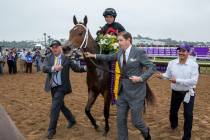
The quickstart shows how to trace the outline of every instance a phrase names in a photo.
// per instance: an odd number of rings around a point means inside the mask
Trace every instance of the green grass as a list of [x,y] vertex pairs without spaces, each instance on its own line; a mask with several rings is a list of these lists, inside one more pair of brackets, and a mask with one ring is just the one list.
[[[202,60],[198,60],[197,62],[200,66],[200,73],[205,74],[210,74],[210,61]],[[153,59],[151,59],[152,62],[157,63],[161,63],[165,64],[174,59],[176,58],[155,58],[155,60]]]
[[[156,57],[155,60],[151,60],[155,62],[161,61],[159,62],[168,62],[175,59],[176,58],[160,58]],[[209,64],[210,66],[210,61],[206,60],[197,60],[197,63],[199,64],[203,63],[202,64],[206,63],[204,64]]]
[[210,74],[210,67],[201,67],[200,70],[201,73],[204,74]]

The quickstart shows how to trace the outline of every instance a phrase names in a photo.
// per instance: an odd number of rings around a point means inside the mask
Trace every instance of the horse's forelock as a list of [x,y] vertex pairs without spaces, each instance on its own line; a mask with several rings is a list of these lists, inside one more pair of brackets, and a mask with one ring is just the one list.
[[84,24],[80,23],[79,23],[75,25],[72,30],[74,30],[74,31],[78,29],[79,26],[83,28],[85,31],[86,27]]

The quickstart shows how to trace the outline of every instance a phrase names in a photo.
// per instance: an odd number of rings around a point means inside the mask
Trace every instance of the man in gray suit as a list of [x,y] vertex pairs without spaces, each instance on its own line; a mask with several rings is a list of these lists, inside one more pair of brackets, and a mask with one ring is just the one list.
[[52,53],[47,56],[44,61],[43,66],[43,73],[47,73],[47,77],[45,85],[45,91],[51,91],[52,99],[51,111],[50,118],[50,122],[48,130],[47,139],[52,139],[56,132],[57,121],[61,110],[68,122],[67,128],[71,128],[76,122],[74,117],[71,112],[65,105],[64,100],[64,96],[67,94],[72,92],[71,86],[69,78],[69,70],[71,67],[73,71],[78,72],[84,72],[86,71],[86,67],[80,67],[73,63],[73,61],[69,58],[63,55],[62,53],[62,49],[61,44],[59,41],[56,40],[52,41],[52,42],[50,47],[52,51]]
[[[122,73],[119,84],[119,96],[117,102],[117,117],[118,139],[121,140],[128,140],[128,136],[127,119],[129,109],[131,109],[132,122],[135,127],[140,130],[145,140],[150,140],[151,138],[150,134],[149,129],[144,122],[142,116],[142,110],[144,105],[144,101],[146,94],[146,82],[149,77],[155,72],[156,68],[148,58],[143,50],[139,48],[132,46],[132,37],[130,33],[126,32],[123,32],[118,35],[118,42],[120,46],[119,51],[115,54],[107,55],[86,53],[86,57],[91,57],[95,58],[99,60],[110,61],[117,60],[120,66],[121,72]],[[147,71],[143,71],[143,67],[147,67]]]

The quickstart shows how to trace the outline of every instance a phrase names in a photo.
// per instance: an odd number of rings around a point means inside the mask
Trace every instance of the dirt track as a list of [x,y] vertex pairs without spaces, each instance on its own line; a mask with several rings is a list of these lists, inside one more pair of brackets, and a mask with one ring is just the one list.
[[[3,105],[8,113],[14,121],[27,140],[44,140],[45,138],[49,120],[49,113],[51,102],[51,98],[50,94],[46,94],[43,89],[45,79],[45,75],[41,73],[8,75],[7,73],[0,77],[0,104]],[[100,132],[96,132],[92,127],[84,112],[85,105],[87,100],[87,87],[85,83],[85,78],[86,74],[81,74],[71,73],[71,78],[73,90],[72,94],[66,96],[65,100],[67,105],[76,117],[77,125],[70,129],[66,129],[66,121],[62,113],[60,116],[56,135],[54,139],[57,140],[112,140],[116,139],[116,107],[112,105],[110,113],[110,132],[105,139]],[[163,81],[153,78],[149,80],[150,85],[157,97],[157,106],[147,108],[147,112],[144,117],[151,130],[152,136],[154,140],[180,140],[183,133],[182,129],[183,127],[183,122],[182,107],[179,114],[180,117],[179,128],[174,131],[170,130],[168,118],[169,105],[170,101],[170,83],[167,81]],[[210,76],[205,75],[201,75],[199,81],[197,88],[197,93],[194,111],[194,119],[192,140],[209,140],[210,138]],[[102,97],[99,97],[94,106],[92,111],[100,127],[104,127],[103,114],[103,101]],[[130,114],[128,123],[129,127],[129,138],[132,140],[141,140],[142,138],[137,130],[131,125]]]

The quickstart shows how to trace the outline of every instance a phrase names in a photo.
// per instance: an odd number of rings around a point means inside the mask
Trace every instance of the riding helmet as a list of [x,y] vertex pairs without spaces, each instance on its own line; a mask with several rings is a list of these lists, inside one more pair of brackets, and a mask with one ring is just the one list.
[[107,8],[107,10],[106,8],[103,14],[104,18],[105,17],[108,15],[110,15],[114,17],[115,19],[117,15],[117,14],[115,10],[116,9],[111,8]]

